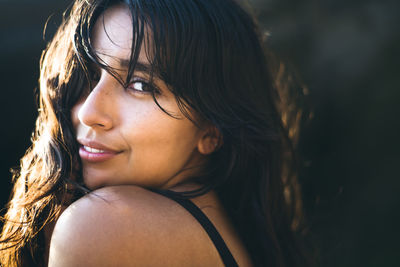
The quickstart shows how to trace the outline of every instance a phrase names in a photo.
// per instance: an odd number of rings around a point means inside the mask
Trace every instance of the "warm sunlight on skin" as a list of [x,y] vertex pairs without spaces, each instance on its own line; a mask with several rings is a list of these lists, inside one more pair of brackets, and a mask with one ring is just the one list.
[[[143,71],[135,71],[132,82],[126,89],[112,76],[103,69],[94,66],[99,81],[94,81],[94,87],[88,96],[80,101],[72,110],[72,119],[78,141],[81,145],[80,154],[82,161],[84,181],[89,188],[93,189],[110,185],[117,185],[130,184],[146,187],[154,187],[169,188],[181,182],[188,177],[189,172],[180,172],[184,169],[199,165],[204,160],[204,156],[199,151],[199,147],[207,143],[206,130],[198,128],[180,112],[173,94],[168,89],[164,82],[154,77],[154,84],[160,92],[157,98],[160,105],[172,114],[177,114],[181,119],[173,118],[162,111],[155,103],[150,92],[151,88],[147,83],[150,74]],[[114,69],[118,69],[121,76],[126,75],[127,67],[122,63],[130,58],[132,35],[132,21],[127,9],[121,6],[116,6],[109,9],[98,19],[93,31],[94,49],[101,60]],[[149,63],[143,47],[138,62],[144,65]]]

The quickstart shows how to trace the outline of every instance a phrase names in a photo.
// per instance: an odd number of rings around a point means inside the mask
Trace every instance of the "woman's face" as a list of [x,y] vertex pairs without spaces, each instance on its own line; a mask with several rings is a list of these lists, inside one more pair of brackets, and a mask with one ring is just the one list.
[[[84,182],[89,188],[93,189],[109,185],[132,184],[147,187],[169,188],[185,180],[204,161],[204,154],[208,153],[204,148],[204,143],[208,140],[206,130],[197,127],[181,113],[173,95],[167,88],[164,82],[155,76],[153,82],[159,93],[155,93],[158,101],[163,108],[180,119],[173,118],[162,111],[155,103],[149,91],[151,87],[145,82],[149,80],[149,75],[145,68],[149,63],[142,47],[138,62],[138,66],[128,87],[124,88],[116,79],[104,70],[99,68],[93,70],[97,73],[98,78],[92,91],[75,105],[72,110],[72,119],[78,142],[82,145],[79,153],[82,160]],[[92,35],[93,46],[99,58],[112,68],[116,69],[119,75],[124,79],[127,74],[127,63],[131,54],[132,31],[132,22],[129,12],[122,6],[115,6],[104,12],[95,25]]]

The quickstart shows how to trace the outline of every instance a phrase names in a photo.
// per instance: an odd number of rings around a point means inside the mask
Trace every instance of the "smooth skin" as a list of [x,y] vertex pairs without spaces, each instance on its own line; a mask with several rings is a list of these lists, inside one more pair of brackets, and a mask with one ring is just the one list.
[[[97,190],[79,200],[68,207],[58,220],[52,236],[49,257],[49,266],[65,267],[70,266],[212,266],[224,266],[214,245],[200,224],[184,209],[178,204],[171,200],[142,188],[134,186],[111,186]],[[249,257],[226,216],[215,195],[212,193],[192,200],[211,220],[225,241],[231,252],[240,266],[252,266]]]
[[[216,136],[211,134],[212,127],[203,124],[200,129],[181,113],[174,96],[161,79],[154,77],[154,85],[160,93],[156,94],[159,105],[179,119],[170,116],[161,110],[154,101],[150,92],[149,79],[149,73],[142,70],[135,71],[131,82],[126,89],[110,74],[103,69],[93,66],[94,88],[72,110],[72,121],[75,129],[78,142],[97,142],[117,153],[113,158],[103,162],[92,162],[82,159],[84,180],[87,186],[92,189],[113,185],[132,184],[147,187],[168,188],[184,181],[187,177],[196,172],[206,159],[205,155],[214,151],[217,141]],[[127,67],[125,63],[130,58],[132,37],[132,23],[130,15],[123,5],[111,8],[105,12],[104,17],[100,17],[95,25],[93,33],[93,46],[101,61],[113,68],[124,80],[127,74]],[[140,52],[138,63],[145,66],[150,64],[143,47]]]
[[[224,266],[214,245],[200,224],[184,209],[172,200],[148,190],[144,187],[153,187],[179,191],[195,189],[197,185],[189,183],[186,179],[198,171],[200,166],[207,160],[207,155],[213,152],[219,139],[214,128],[206,125],[199,128],[181,114],[174,97],[162,80],[155,78],[155,84],[162,92],[157,98],[160,104],[171,113],[179,115],[180,119],[172,118],[159,109],[153,100],[144,81],[148,80],[148,73],[141,71],[135,72],[134,80],[126,89],[105,71],[97,68],[98,77],[95,87],[72,109],[72,118],[78,141],[87,140],[95,141],[118,153],[106,161],[94,162],[82,160],[85,183],[94,191],[71,204],[61,215],[50,237],[48,267],[91,266]],[[93,34],[94,47],[99,57],[110,66],[118,70],[121,76],[126,75],[123,61],[129,58],[130,52],[132,23],[130,15],[122,5],[109,8],[96,23]],[[192,200],[209,218],[222,236],[231,252],[240,266],[251,266],[250,258],[230,222],[213,191]],[[149,62],[142,50],[138,61],[145,65]]]

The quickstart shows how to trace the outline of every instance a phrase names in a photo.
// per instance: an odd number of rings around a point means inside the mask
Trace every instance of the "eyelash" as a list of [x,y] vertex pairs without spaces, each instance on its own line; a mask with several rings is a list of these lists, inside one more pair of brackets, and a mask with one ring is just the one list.
[[[161,92],[157,86],[143,78],[138,77],[134,77],[131,82],[124,86],[125,89],[128,89],[141,94],[150,94],[152,93],[157,94],[161,94]],[[97,72],[93,71],[90,78],[92,82],[96,83],[95,84],[100,80],[100,76]],[[150,89],[139,90],[135,88],[132,85],[139,82],[142,83],[142,87],[148,88]]]
[[[160,94],[160,90],[152,83],[142,78],[136,77],[134,77],[132,81],[124,88],[129,89],[142,94],[149,94],[153,93],[156,94]],[[140,90],[135,88],[134,85],[136,83],[141,83],[144,88],[144,89]],[[145,89],[146,87],[149,89]]]

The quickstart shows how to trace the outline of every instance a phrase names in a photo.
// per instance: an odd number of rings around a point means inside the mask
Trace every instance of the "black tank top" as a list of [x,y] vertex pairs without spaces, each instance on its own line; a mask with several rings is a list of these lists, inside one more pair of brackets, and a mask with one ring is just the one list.
[[204,229],[214,244],[225,266],[232,267],[237,267],[238,265],[219,233],[215,227],[208,218],[193,202],[188,199],[181,198],[179,194],[172,191],[168,191],[152,189],[152,191],[173,200],[179,204],[194,216],[194,217],[200,224]]

